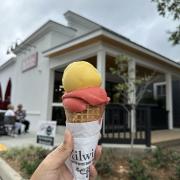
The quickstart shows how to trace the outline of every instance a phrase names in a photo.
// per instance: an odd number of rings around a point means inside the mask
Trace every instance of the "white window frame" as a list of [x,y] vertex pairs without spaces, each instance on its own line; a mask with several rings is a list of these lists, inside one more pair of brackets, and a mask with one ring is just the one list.
[[153,96],[156,101],[158,96],[157,93],[157,88],[158,86],[162,86],[165,85],[166,87],[166,82],[164,81],[162,82],[158,82],[153,84]]

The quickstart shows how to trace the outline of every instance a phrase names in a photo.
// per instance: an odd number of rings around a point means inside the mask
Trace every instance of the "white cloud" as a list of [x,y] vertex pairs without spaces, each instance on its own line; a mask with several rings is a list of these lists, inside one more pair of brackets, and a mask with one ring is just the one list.
[[7,48],[18,38],[22,40],[31,34],[44,23],[50,19],[55,20],[61,23],[66,23],[63,17],[63,13],[67,11],[67,10],[71,10],[96,22],[119,33],[124,35],[134,41],[148,48],[156,51],[166,56],[175,60],[180,59],[179,46],[171,47],[170,43],[167,41],[167,37],[166,30],[173,28],[175,25],[175,23],[162,18],[158,14],[155,5],[151,1],[137,0],[112,0],[60,0],[62,1],[56,0],[29,0],[25,1],[23,0],[13,1],[11,0],[1,1],[0,12],[0,18],[1,16],[0,25],[0,64],[4,62],[7,58],[6,53]]

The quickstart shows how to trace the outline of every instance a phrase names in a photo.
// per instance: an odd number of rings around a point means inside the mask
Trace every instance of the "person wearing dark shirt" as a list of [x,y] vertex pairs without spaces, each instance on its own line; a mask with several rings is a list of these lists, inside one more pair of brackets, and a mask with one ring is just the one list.
[[27,111],[23,110],[23,105],[21,104],[20,103],[17,107],[17,111],[15,113],[16,117],[16,121],[18,121],[25,125],[25,133],[27,133],[29,129],[29,125],[30,125],[29,121],[26,120],[26,112]]

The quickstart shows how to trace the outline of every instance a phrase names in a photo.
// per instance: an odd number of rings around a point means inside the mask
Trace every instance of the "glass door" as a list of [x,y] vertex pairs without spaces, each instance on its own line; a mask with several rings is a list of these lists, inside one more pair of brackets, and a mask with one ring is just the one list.
[[62,79],[63,71],[55,71],[54,80],[54,90],[53,95],[52,112],[52,119],[53,121],[57,121],[57,125],[65,126],[65,122],[66,118],[65,119],[65,114],[63,106],[61,96],[62,98],[63,93],[64,89],[63,91],[62,84]]

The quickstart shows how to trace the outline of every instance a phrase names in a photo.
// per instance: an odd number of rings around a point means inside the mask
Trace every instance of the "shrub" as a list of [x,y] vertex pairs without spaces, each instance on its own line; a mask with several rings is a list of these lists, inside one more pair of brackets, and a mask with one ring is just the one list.
[[113,156],[112,150],[110,148],[109,150],[105,149],[104,149],[101,157],[96,164],[96,167],[99,174],[106,175],[111,175],[113,173],[112,162],[114,157]]
[[140,159],[130,159],[129,162],[129,177],[134,180],[147,180],[151,179],[151,178],[145,167]]
[[158,168],[164,168],[168,166],[168,164],[172,159],[171,153],[170,152],[166,152],[162,150],[162,149],[158,147],[154,153],[153,152],[153,157],[154,159],[152,161],[152,165],[154,165]]
[[179,180],[180,178],[180,166],[177,166],[176,169],[176,176]]
[[6,159],[17,159],[17,158],[22,150],[18,148],[12,148],[9,150],[1,153],[1,156]]
[[50,151],[41,147],[29,146],[30,147],[22,148],[12,148],[9,150],[5,152],[3,152],[1,156],[6,159],[9,159],[14,161],[18,161],[21,169],[28,177],[32,175],[32,174],[41,162],[47,155],[49,152]]
[[32,175],[32,174],[41,162],[47,155],[49,151],[41,147],[37,147],[31,146],[28,148],[24,149],[24,153],[23,151],[19,157],[20,158],[19,160],[21,169],[28,175]]

